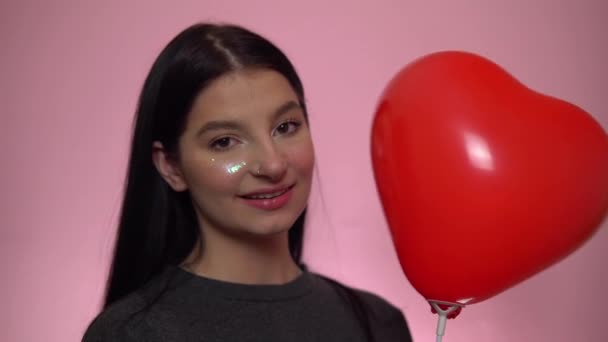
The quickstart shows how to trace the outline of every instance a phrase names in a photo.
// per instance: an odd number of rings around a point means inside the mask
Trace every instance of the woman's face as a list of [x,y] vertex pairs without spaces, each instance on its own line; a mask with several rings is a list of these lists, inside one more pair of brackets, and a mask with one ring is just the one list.
[[185,130],[179,141],[179,156],[177,166],[181,181],[173,185],[176,190],[189,190],[191,194],[199,220],[204,230],[214,229],[222,233],[241,236],[274,234],[288,230],[306,207],[311,185],[314,161],[313,145],[302,107],[294,90],[282,75],[272,70],[257,69],[229,73],[215,80],[199,94],[188,117]]

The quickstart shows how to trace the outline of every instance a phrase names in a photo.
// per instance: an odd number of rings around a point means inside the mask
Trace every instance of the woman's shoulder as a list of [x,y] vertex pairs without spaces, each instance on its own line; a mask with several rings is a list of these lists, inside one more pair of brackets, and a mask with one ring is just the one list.
[[371,310],[371,314],[379,317],[390,318],[390,317],[402,315],[401,310],[387,300],[383,297],[373,292],[351,286],[332,278],[319,274],[313,273],[313,277],[317,279],[318,286],[338,292],[339,294],[346,295],[360,301],[366,307]]
[[382,341],[411,341],[411,336],[407,322],[402,310],[380,295],[370,291],[350,286],[331,278],[316,274],[315,277],[328,288],[332,288],[346,298],[351,305],[355,305],[360,304],[372,324],[374,335],[380,335]]
[[372,314],[385,320],[389,320],[398,318],[403,316],[402,311],[398,307],[387,300],[383,297],[375,293],[365,290],[355,288],[351,288],[363,302],[371,311]]
[[167,268],[154,277],[141,287],[111,304],[97,315],[87,329],[83,338],[83,342],[121,341],[134,341],[149,340],[149,336],[145,338],[145,334],[151,334],[151,329],[146,320],[146,315],[150,310],[154,308],[154,302],[159,300],[165,291],[169,289],[169,284],[173,278],[175,272],[171,269]]
[[125,341],[134,341],[141,340],[133,326],[135,322],[134,318],[147,306],[146,302],[139,292],[135,292],[112,304],[97,315],[87,328],[82,341],[85,342]]

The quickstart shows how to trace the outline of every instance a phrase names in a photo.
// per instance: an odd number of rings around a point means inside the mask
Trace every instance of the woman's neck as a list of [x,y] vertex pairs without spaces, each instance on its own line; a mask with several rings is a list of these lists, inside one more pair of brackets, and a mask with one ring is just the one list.
[[285,284],[297,278],[302,272],[294,261],[289,250],[287,231],[272,236],[258,237],[242,237],[227,236],[219,232],[205,230],[204,235],[204,244],[199,240],[189,257],[182,263],[182,267],[193,273],[210,278],[223,281],[245,284]]

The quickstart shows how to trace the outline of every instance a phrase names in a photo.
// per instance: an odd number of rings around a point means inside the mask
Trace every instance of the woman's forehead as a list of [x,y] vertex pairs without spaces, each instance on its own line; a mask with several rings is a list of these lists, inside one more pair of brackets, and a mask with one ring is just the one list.
[[250,70],[246,69],[228,73],[215,80],[198,95],[192,107],[191,116],[194,121],[220,120],[246,120],[251,116],[259,119],[261,115],[270,116],[280,107],[289,102],[299,103],[298,97],[285,77],[276,71],[264,69],[256,69]]

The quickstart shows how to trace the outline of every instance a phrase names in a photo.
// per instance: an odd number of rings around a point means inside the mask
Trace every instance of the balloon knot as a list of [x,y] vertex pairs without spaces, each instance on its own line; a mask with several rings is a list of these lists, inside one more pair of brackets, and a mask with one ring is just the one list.
[[[447,318],[449,319],[453,319],[457,317],[460,313],[462,311],[462,307],[459,306],[453,311],[447,314]],[[440,303],[437,304],[441,310],[447,310],[452,306],[445,304],[438,304]],[[437,314],[437,312],[433,306],[431,306],[431,311],[433,314]]]

